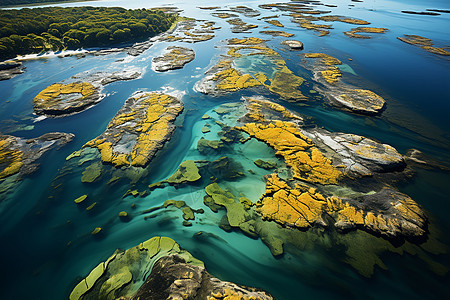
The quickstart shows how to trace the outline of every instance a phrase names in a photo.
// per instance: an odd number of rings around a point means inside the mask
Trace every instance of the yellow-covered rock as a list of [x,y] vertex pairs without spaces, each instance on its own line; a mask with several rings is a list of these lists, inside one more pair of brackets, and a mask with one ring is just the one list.
[[98,137],[86,143],[84,147],[89,147],[96,148],[100,151],[102,161],[106,163],[110,163],[117,167],[129,165],[140,167],[145,167],[157,152],[171,136],[175,128],[173,124],[177,116],[183,109],[183,103],[176,98],[169,95],[157,93],[145,93],[128,99],[122,108],[110,122],[106,131]]
[[283,157],[287,165],[291,168],[294,178],[313,183],[328,184],[335,184],[343,174],[332,164],[331,160],[324,156],[320,150],[314,145],[312,141],[303,135],[295,124],[291,122],[276,121],[267,125],[254,123],[249,123],[237,128],[247,133],[252,137],[264,142],[273,148],[277,154]]

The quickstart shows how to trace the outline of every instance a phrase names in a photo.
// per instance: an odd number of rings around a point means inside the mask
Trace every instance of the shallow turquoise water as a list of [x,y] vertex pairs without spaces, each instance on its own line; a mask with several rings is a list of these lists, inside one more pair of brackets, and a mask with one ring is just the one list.
[[[443,299],[448,297],[449,276],[438,276],[428,270],[424,263],[411,255],[386,254],[383,258],[388,270],[377,268],[373,277],[367,280],[342,261],[342,249],[317,247],[300,251],[293,249],[281,258],[274,259],[263,243],[236,232],[227,233],[216,226],[222,215],[213,213],[203,205],[204,189],[202,183],[177,189],[171,187],[156,190],[144,198],[121,197],[131,187],[125,179],[110,187],[105,180],[89,185],[80,183],[82,167],[71,166],[74,172],[62,178],[63,189],[55,193],[52,181],[66,165],[65,157],[102,132],[127,98],[136,91],[168,90],[184,96],[185,109],[173,138],[151,163],[147,175],[134,187],[142,191],[148,184],[168,178],[185,159],[206,159],[194,149],[206,121],[200,119],[204,113],[220,118],[211,110],[224,102],[239,102],[242,95],[253,95],[249,92],[236,93],[222,98],[214,98],[194,92],[193,86],[216,61],[222,50],[214,47],[227,37],[268,36],[257,33],[265,25],[255,19],[242,17],[245,22],[262,24],[251,34],[230,34],[228,23],[195,7],[212,5],[210,1],[174,1],[174,5],[185,9],[185,16],[215,20],[222,28],[213,40],[196,44],[183,44],[195,50],[197,58],[182,69],[163,73],[155,73],[150,68],[152,57],[160,54],[169,43],[157,44],[140,56],[132,58],[123,53],[106,56],[55,58],[24,62],[28,72],[8,81],[0,81],[0,120],[16,120],[21,125],[34,125],[34,129],[11,133],[28,139],[52,131],[73,132],[76,136],[75,140],[60,150],[44,155],[40,169],[21,183],[0,205],[0,234],[3,245],[0,249],[4,271],[0,293],[1,299],[65,299],[77,281],[117,248],[127,249],[155,235],[169,236],[198,258],[204,261],[209,272],[222,279],[266,289],[278,299],[298,299],[299,295],[306,297],[345,299],[352,298],[395,299],[406,297],[414,299],[432,298]],[[323,3],[336,4],[337,8],[317,7],[341,15],[356,17],[370,21],[374,27],[388,27],[389,32],[369,40],[350,39],[342,33],[356,25],[334,22],[330,36],[318,38],[312,31],[303,30],[283,15],[279,19],[286,27],[282,29],[296,34],[294,38],[303,41],[306,52],[325,52],[345,62],[360,76],[356,78],[346,73],[344,79],[375,91],[386,99],[388,107],[381,117],[356,116],[336,110],[319,102],[303,106],[284,103],[288,108],[311,117],[310,122],[331,130],[364,135],[392,145],[402,153],[411,148],[418,148],[450,165],[449,123],[447,116],[450,109],[450,61],[395,39],[404,34],[417,34],[432,38],[437,45],[449,46],[448,28],[450,24],[450,15],[432,16],[401,15],[400,10],[450,9],[447,1],[366,1],[361,3],[331,0]],[[85,71],[113,71],[131,68],[145,70],[143,77],[136,80],[112,83],[104,88],[108,96],[99,104],[85,112],[61,119],[48,119],[38,122],[32,121],[32,98],[49,85]],[[415,179],[398,187],[425,208],[443,233],[450,228],[449,211],[450,176],[448,172],[418,170]],[[241,163],[244,169],[253,169],[257,174],[248,174],[244,179],[220,183],[237,194],[242,193],[253,201],[257,200],[264,190],[263,176],[269,172],[252,166],[254,158],[273,158],[273,151],[262,143],[254,141],[205,157],[210,161],[226,155]],[[197,215],[194,225],[188,228],[181,226],[181,212],[177,210],[162,210],[152,214],[140,214],[146,209],[160,205],[167,199],[183,200],[193,208],[205,208],[205,215]],[[296,52],[283,51],[278,36],[267,43],[282,55],[291,70],[305,76],[310,73],[305,70]],[[86,192],[97,205],[91,213],[76,206],[72,200]],[[94,1],[87,5],[143,7],[140,1]],[[247,5],[255,8],[264,1],[228,1],[227,5]],[[131,221],[123,223],[116,216],[123,209],[134,215]],[[92,238],[90,233],[97,225],[105,228],[105,234],[99,239]],[[448,267],[448,255],[431,256]],[[213,140],[219,128],[211,123],[213,131],[203,136]],[[9,129],[10,121],[0,123],[0,133]],[[166,4],[160,0],[143,6],[148,7]],[[272,11],[260,9],[262,16],[274,15]],[[198,238],[192,236],[199,231],[210,233]],[[136,204],[136,210],[129,208],[132,203]]]

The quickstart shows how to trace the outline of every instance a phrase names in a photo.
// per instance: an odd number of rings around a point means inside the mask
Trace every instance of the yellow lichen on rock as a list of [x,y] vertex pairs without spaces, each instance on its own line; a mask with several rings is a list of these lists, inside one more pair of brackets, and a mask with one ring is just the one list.
[[[61,114],[66,110],[68,114],[86,106],[83,100],[92,95],[97,91],[97,88],[88,82],[72,82],[74,83],[62,84],[52,84],[40,92],[33,100],[35,112],[39,114],[46,113],[53,110],[60,111],[56,114]],[[67,102],[67,97],[75,97]]]
[[259,38],[253,37],[249,38],[242,38],[244,39],[233,38],[228,40],[228,44],[231,45],[257,45],[262,44],[265,40]]
[[264,219],[276,221],[281,224],[301,228],[307,228],[316,223],[323,223],[322,216],[325,207],[327,203],[324,197],[318,193],[311,193],[314,191],[307,188],[302,188],[299,184],[294,188],[289,187],[286,182],[281,180],[276,174],[271,174],[268,178],[266,184],[266,191],[257,204],[257,212],[261,214]]
[[324,156],[320,150],[316,147],[312,141],[303,135],[295,124],[290,122],[277,121],[267,125],[252,123],[245,124],[244,126],[238,128],[253,137],[264,142],[276,150],[276,154],[283,157],[287,165],[291,168],[294,178],[314,183],[327,184],[335,184],[343,174],[332,164],[331,160]]
[[320,58],[324,64],[331,66],[336,65],[341,65],[342,63],[341,61],[327,54],[323,53],[306,53],[305,56],[307,58]]
[[336,100],[340,102],[346,103],[347,106],[351,106],[355,110],[359,109],[367,111],[378,111],[382,109],[385,104],[385,100],[380,96],[373,92],[369,90],[359,89],[349,89],[346,94],[342,94],[336,97]]
[[275,51],[263,44],[264,40],[256,38],[247,38],[245,39],[232,39],[228,41],[228,45],[233,45],[229,50],[227,54],[234,58],[239,58],[243,56],[239,51],[244,50],[255,50],[245,56],[262,55],[267,57],[272,64],[275,71],[270,74],[268,73],[259,72],[252,74],[244,74],[232,67],[232,60],[223,60],[217,64],[216,68],[221,70],[214,75],[212,80],[216,82],[216,89],[221,90],[235,91],[240,89],[258,86],[264,86],[272,92],[277,94],[286,99],[291,100],[304,100],[307,98],[297,88],[306,80],[294,74],[287,66],[283,58]]
[[[147,93],[129,99],[125,105],[111,121],[108,126],[108,129],[99,137],[86,143],[85,147],[97,148],[101,154],[101,158],[103,162],[110,163],[118,167],[126,165],[130,165],[140,167],[144,167],[164,143],[170,136],[174,129],[172,124],[176,117],[183,109],[182,102],[172,96],[156,93]],[[121,139],[127,139],[126,143],[122,146]]]
[[250,98],[246,107],[249,112],[245,116],[255,121],[262,122],[268,122],[262,111],[267,109],[271,111],[280,113],[283,118],[294,120],[302,120],[302,118],[294,114],[288,110],[283,106],[274,102],[267,100],[258,99]]
[[267,20],[264,22],[266,22],[272,25],[279,27],[284,27],[284,25],[277,20]]
[[353,30],[344,32],[347,36],[355,38],[363,38],[367,39],[371,38],[370,36],[362,35],[357,33],[384,33],[389,30],[386,28],[365,27],[356,27],[358,28],[353,28],[351,29]]
[[23,165],[22,159],[23,157],[23,152],[13,146],[13,139],[6,136],[0,136],[0,179],[2,179],[15,174],[18,173]]
[[243,74],[231,67],[231,63],[229,68],[219,72],[214,76],[213,81],[217,81],[216,88],[220,90],[235,91],[246,88],[258,86],[263,85],[249,74]]
[[320,73],[322,76],[328,83],[333,84],[337,82],[342,75],[342,73],[338,68],[333,66],[326,70],[322,71],[320,71]]

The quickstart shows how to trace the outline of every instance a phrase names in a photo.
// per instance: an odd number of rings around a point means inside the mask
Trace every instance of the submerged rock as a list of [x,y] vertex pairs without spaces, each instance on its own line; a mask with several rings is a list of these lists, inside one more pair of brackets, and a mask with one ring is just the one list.
[[187,48],[175,46],[171,46],[166,48],[166,52],[162,56],[156,57],[152,60],[152,65],[155,70],[161,72],[170,70],[183,68],[185,64],[189,63],[195,58],[195,54],[194,50]]
[[0,180],[15,174],[19,174],[20,177],[32,173],[37,169],[39,165],[36,161],[47,151],[55,147],[58,149],[74,139],[74,134],[56,132],[52,133],[48,133],[36,138],[28,139],[24,139],[9,135],[0,135]]
[[277,164],[276,162],[272,161],[266,161],[259,159],[258,159],[254,161],[254,164],[259,167],[267,170],[276,168]]
[[171,176],[166,180],[169,184],[178,184],[188,182],[193,182],[198,181],[201,177],[200,173],[199,175],[199,170],[193,160],[188,160],[181,163],[177,171]]
[[129,165],[137,167],[145,167],[170,138],[175,130],[173,123],[178,115],[183,111],[183,103],[178,99],[169,95],[157,93],[141,93],[127,99],[124,105],[110,122],[105,132],[98,137],[85,144],[84,147],[89,147],[96,148],[100,151],[102,161],[106,163],[110,163],[117,167],[125,166]]
[[240,286],[227,282],[223,282],[213,277],[206,271],[202,262],[196,259],[188,252],[184,250],[172,239],[165,237],[155,237],[125,251],[119,249],[109,258],[105,262],[101,262],[96,268],[73,289],[70,295],[70,300],[87,299],[116,299],[120,298],[135,299],[164,299],[168,298],[175,299],[188,296],[194,299],[216,299],[219,294],[226,297],[231,296],[248,297],[258,297],[258,299],[274,299],[267,293],[257,289]]

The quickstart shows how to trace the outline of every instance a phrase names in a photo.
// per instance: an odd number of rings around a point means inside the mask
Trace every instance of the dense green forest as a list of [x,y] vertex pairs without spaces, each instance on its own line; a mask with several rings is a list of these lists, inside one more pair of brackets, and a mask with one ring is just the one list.
[[26,8],[18,10],[0,10],[0,59],[4,60],[19,55],[33,53],[38,53],[49,50],[57,51],[67,49],[77,49],[83,47],[93,47],[124,43],[140,40],[168,30],[176,19],[175,14],[168,14],[158,10],[137,9],[133,10],[116,7],[111,8],[99,7],[76,7],[72,8],[48,7],[46,8]]
[[53,3],[56,2],[73,2],[75,1],[67,0],[0,0],[0,6],[11,6],[29,4],[43,4],[51,2]]

